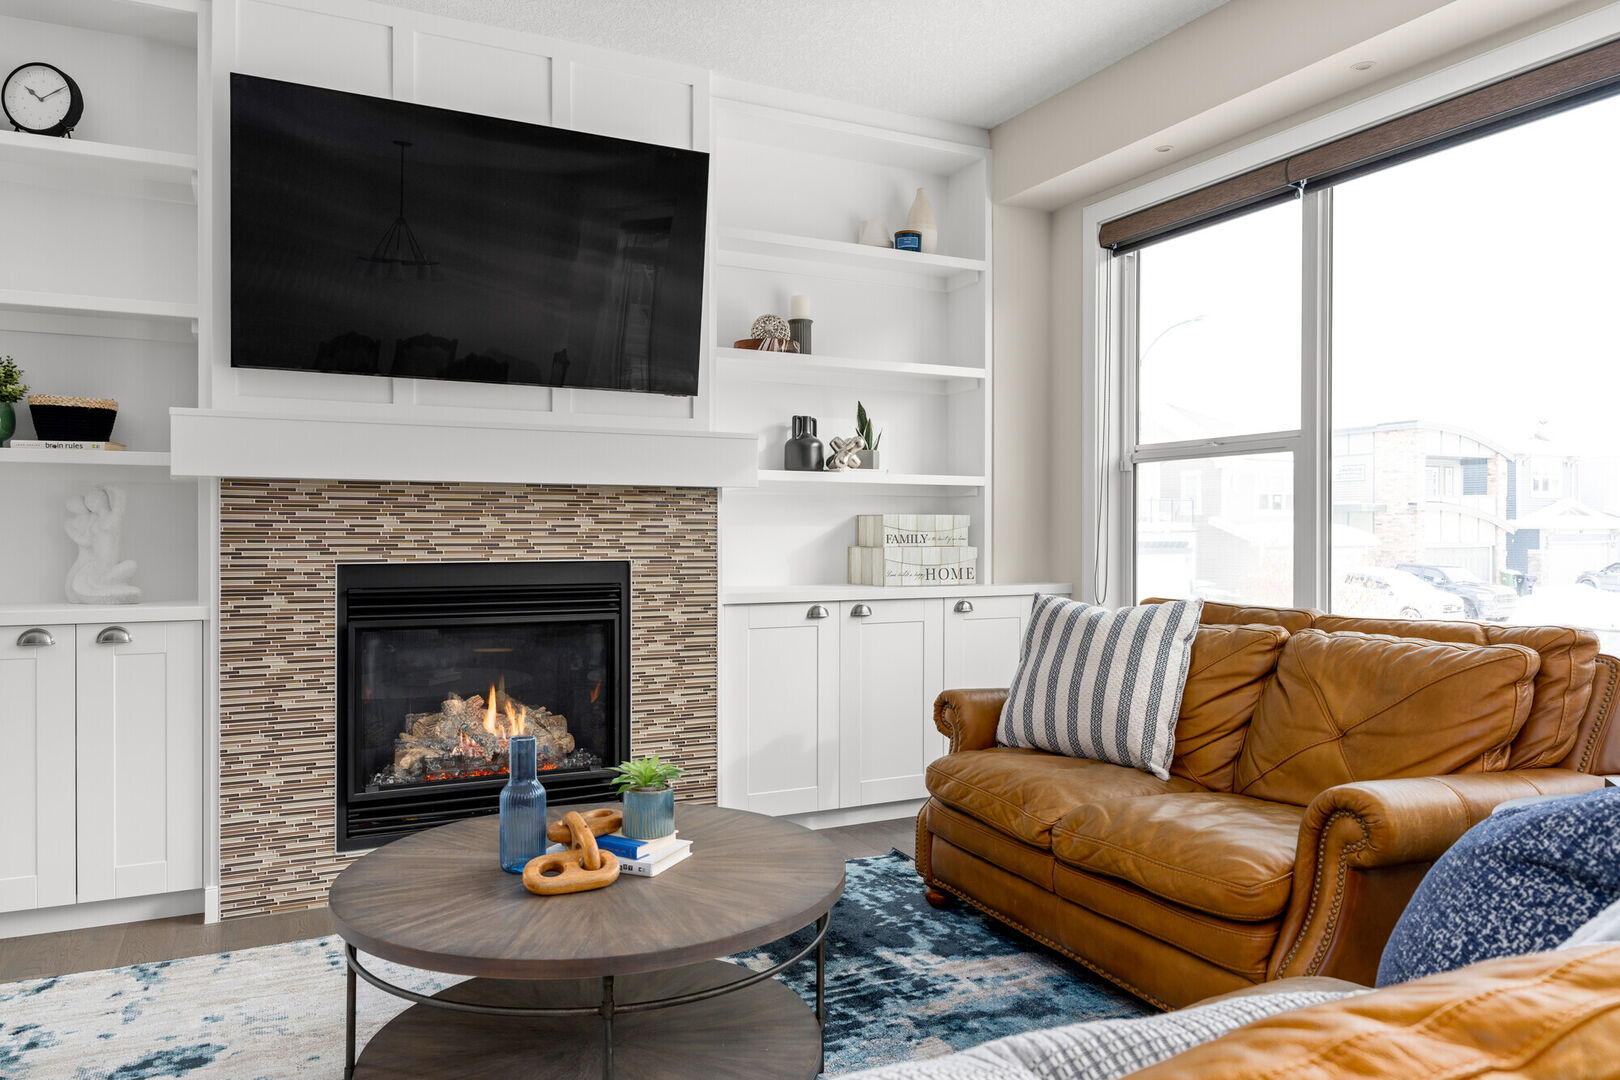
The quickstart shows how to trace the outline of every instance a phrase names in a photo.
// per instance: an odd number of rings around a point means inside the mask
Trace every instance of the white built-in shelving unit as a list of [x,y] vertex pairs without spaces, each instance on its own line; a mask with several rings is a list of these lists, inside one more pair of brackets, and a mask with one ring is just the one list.
[[[0,130],[0,226],[7,239],[0,257],[0,353],[16,359],[32,392],[115,399],[121,406],[112,438],[129,446],[125,452],[0,448],[0,487],[6,494],[6,528],[0,531],[0,564],[29,570],[0,577],[0,624],[120,617],[132,621],[205,618],[207,589],[199,557],[199,523],[206,514],[207,496],[197,481],[170,477],[169,408],[197,405],[199,29],[202,0],[10,0],[0,8],[0,70],[38,59],[62,68],[80,85],[87,104],[71,140]],[[66,498],[100,482],[116,482],[130,494],[122,554],[138,563],[147,603],[105,611],[61,604],[73,547],[63,532]],[[19,402],[17,439],[36,438],[27,408]]]
[[[981,581],[987,584],[991,564],[989,148],[740,100],[716,98],[712,174],[715,227],[713,267],[715,427],[760,435],[758,486],[724,490],[721,503],[722,597],[735,604],[756,596],[800,598],[842,586],[857,513],[970,513]],[[795,414],[815,416],[821,441],[853,433],[857,401],[863,403],[882,434],[879,472],[827,473],[784,472],[782,449]],[[813,320],[811,355],[734,349],[760,313],[787,314],[791,295],[810,296]],[[854,243],[861,221],[879,219],[892,231],[901,228],[918,187],[927,191],[939,223],[938,250],[930,255]]]

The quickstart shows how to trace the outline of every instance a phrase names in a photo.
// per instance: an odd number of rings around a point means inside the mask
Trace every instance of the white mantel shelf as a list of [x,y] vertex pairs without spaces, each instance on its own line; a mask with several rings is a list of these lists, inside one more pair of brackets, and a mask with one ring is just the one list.
[[748,487],[758,483],[758,435],[674,429],[625,428],[482,426],[473,440],[467,422],[297,415],[177,408],[171,410],[171,470],[177,476],[338,480],[589,484],[621,486]]
[[81,624],[104,624],[184,621],[198,621],[207,618],[207,608],[203,604],[187,601],[152,601],[126,605],[56,603],[52,604],[0,604],[0,625]]

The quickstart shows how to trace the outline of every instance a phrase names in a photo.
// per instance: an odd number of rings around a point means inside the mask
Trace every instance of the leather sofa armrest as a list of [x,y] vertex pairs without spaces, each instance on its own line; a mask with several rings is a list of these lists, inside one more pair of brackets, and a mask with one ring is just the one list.
[[995,745],[995,734],[1003,706],[1009,692],[1007,688],[994,689],[948,689],[937,696],[934,708],[934,720],[937,731],[949,737],[949,752],[989,749]]
[[1544,794],[1574,794],[1603,786],[1603,778],[1565,769],[1542,769],[1358,782],[1326,789],[1311,802],[1301,823],[1290,902],[1269,967],[1268,978],[1324,975],[1372,985],[1388,936],[1428,867],[1472,826],[1487,817],[1498,804],[1519,797]]

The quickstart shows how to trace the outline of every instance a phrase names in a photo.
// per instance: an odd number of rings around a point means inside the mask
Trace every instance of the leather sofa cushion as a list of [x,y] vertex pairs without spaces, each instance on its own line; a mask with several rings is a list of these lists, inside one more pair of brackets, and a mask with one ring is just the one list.
[[1164,782],[1146,773],[1123,766],[1026,749],[999,747],[990,750],[968,751],[945,755],[929,765],[925,780],[930,793],[941,802],[1036,848],[1050,850],[1052,825],[1079,804],[1105,798],[1200,790],[1195,783],[1176,776]]
[[1235,791],[1258,798],[1303,806],[1326,788],[1361,780],[1444,775],[1461,770],[1500,769],[1506,765],[1508,747],[1530,713],[1533,681],[1540,663],[1537,653],[1520,645],[1469,645],[1311,629],[1291,636],[1251,721],[1234,780]]
[[1167,901],[1232,920],[1265,920],[1279,916],[1288,903],[1303,808],[1228,793],[1194,792],[1147,797],[1096,799],[1071,811],[1052,828],[1052,851],[1060,862],[1125,881]]
[[[1283,627],[1291,633],[1312,626],[1314,620],[1322,614],[1309,608],[1283,608],[1264,606],[1245,606],[1212,602],[1205,600],[1200,618],[1201,623],[1207,625],[1271,625]],[[1164,598],[1143,599],[1143,604],[1172,602]]]
[[1281,925],[1281,918],[1255,922],[1224,919],[1169,902],[1124,881],[1088,872],[1058,861],[1054,867],[1054,889],[1058,895],[1089,910],[1175,946],[1192,955],[1252,980],[1264,980]]
[[1558,626],[1488,626],[1484,629],[1491,644],[1517,644],[1537,650],[1541,661],[1529,716],[1510,750],[1507,768],[1530,769],[1553,766],[1563,759],[1575,743],[1592,694],[1600,645],[1595,633]]
[[1431,620],[1323,615],[1316,618],[1311,628],[1331,633],[1349,631],[1377,635],[1479,645],[1489,644],[1484,627],[1481,623],[1456,620]]
[[1175,733],[1175,755],[1169,771],[1216,791],[1231,791],[1236,762],[1242,750],[1246,728],[1289,634],[1280,626],[1201,626],[1196,633]]
[[1447,973],[1258,1020],[1131,1075],[1131,1080],[1282,1080],[1345,1080],[1376,1077],[1386,1080],[1522,1080],[1526,1078],[1613,1077],[1620,1052],[1620,944],[1536,953],[1481,963]]
[[1600,646],[1597,637],[1590,632],[1555,626],[1503,626],[1473,622],[1376,619],[1324,615],[1317,618],[1311,628],[1332,632],[1348,630],[1410,638],[1480,644],[1519,644],[1537,651],[1542,663],[1535,679],[1531,713],[1509,753],[1507,768],[1526,769],[1550,767],[1559,763],[1573,746],[1590,700]]

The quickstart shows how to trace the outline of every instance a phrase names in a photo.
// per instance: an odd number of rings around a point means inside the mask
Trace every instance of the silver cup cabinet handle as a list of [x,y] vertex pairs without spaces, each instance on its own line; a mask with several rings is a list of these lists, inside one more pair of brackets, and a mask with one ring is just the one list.
[[121,626],[109,626],[100,631],[96,638],[96,643],[103,645],[126,645],[132,643],[132,636],[128,630]]
[[45,628],[35,627],[23,631],[17,639],[16,644],[20,647],[47,647],[55,644],[55,638]]
[[824,619],[830,617],[830,612],[828,608],[821,604],[814,604],[807,610],[806,619]]
[[868,604],[862,603],[857,603],[851,609],[849,614],[853,617],[870,617],[873,613],[872,609]]
[[974,611],[974,607],[971,601],[966,599],[960,599],[954,606],[954,611],[963,614],[969,614]]

